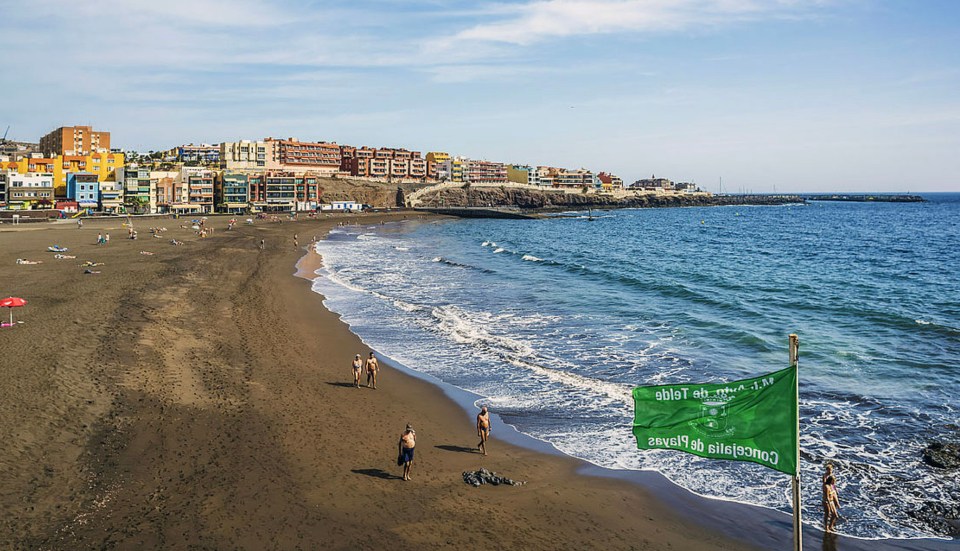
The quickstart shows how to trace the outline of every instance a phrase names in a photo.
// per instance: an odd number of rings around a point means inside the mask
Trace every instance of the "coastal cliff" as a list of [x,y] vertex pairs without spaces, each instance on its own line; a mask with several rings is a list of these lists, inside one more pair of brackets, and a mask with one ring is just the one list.
[[500,207],[509,206],[533,210],[554,210],[600,208],[639,208],[744,205],[775,205],[793,203],[804,203],[803,199],[797,196],[722,196],[702,194],[662,194],[639,194],[622,198],[597,194],[569,194],[558,191],[547,190],[543,191],[503,187],[499,188],[453,187],[425,195],[420,198],[422,208]]

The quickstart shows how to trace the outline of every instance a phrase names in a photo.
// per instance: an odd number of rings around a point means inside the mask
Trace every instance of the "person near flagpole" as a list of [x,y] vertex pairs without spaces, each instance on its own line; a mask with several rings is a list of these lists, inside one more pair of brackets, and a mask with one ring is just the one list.
[[827,464],[822,484],[822,500],[824,511],[824,530],[828,532],[833,532],[835,524],[840,517],[839,510],[840,504],[838,494],[836,487],[836,479],[833,473],[833,464]]

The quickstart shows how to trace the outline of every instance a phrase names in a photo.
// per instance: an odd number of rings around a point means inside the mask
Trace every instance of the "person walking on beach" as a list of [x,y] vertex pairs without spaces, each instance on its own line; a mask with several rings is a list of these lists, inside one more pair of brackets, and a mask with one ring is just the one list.
[[410,474],[411,469],[414,458],[414,450],[416,442],[416,433],[412,426],[408,423],[403,433],[401,434],[398,445],[398,465],[403,465],[403,480],[407,481],[411,479]]
[[77,218],[77,225],[78,229],[82,229],[83,224],[82,219]]
[[295,234],[293,237],[293,244],[295,249],[299,249],[298,234]]
[[260,251],[263,251],[265,248],[265,239],[261,239],[258,247]]
[[356,388],[359,388],[359,382],[363,365],[363,362],[360,354],[356,354],[354,359],[352,363],[353,374],[354,378],[354,384]]
[[97,245],[102,245],[104,242],[102,233],[98,233],[97,240]]
[[366,361],[367,383],[367,387],[370,388],[372,383],[372,388],[376,390],[376,377],[379,370],[378,362],[373,352],[371,351]]
[[833,465],[828,463],[822,482],[822,502],[824,510],[824,531],[833,533],[836,522],[840,517],[839,510],[840,504],[836,486],[836,479],[833,473]]
[[105,245],[109,245],[110,240],[110,236],[109,233],[106,233],[104,237],[104,243]]
[[480,438],[478,445],[478,449],[485,455],[487,455],[485,445],[489,437],[491,430],[491,424],[487,407],[482,405],[480,413],[477,416],[477,421],[476,426],[478,435]]

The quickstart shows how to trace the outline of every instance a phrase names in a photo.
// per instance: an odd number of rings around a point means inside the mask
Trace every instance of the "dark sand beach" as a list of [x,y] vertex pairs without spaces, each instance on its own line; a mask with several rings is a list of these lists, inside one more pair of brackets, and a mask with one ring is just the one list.
[[[0,229],[0,294],[25,297],[30,303],[14,313],[24,323],[0,333],[3,344],[0,413],[0,549],[377,549],[450,548],[477,549],[747,549],[756,544],[734,539],[683,514],[685,497],[667,505],[654,489],[609,476],[586,476],[578,460],[505,443],[494,430],[487,458],[472,449],[478,440],[468,413],[433,385],[384,365],[377,390],[353,388],[350,362],[354,354],[369,351],[294,273],[312,274],[321,260],[305,246],[344,218],[241,225],[228,233],[226,218],[210,218],[215,233],[203,240],[173,219],[136,220],[139,240],[129,240],[121,219],[88,221],[81,230],[70,224]],[[417,429],[417,455],[410,482],[402,482],[396,462],[397,438],[408,421]],[[461,472],[484,467],[528,484],[516,487],[469,487],[461,479]],[[65,245],[76,259],[55,260],[47,245]],[[784,541],[765,540],[758,547],[789,548],[789,532],[776,529]],[[403,214],[361,216],[363,224],[402,219]],[[87,260],[105,263],[89,275],[78,265]],[[109,246],[94,244],[99,231],[112,234]],[[152,238],[147,227],[168,227],[162,239]],[[45,261],[38,265],[16,265],[16,258]],[[770,512],[757,522],[770,524]]]

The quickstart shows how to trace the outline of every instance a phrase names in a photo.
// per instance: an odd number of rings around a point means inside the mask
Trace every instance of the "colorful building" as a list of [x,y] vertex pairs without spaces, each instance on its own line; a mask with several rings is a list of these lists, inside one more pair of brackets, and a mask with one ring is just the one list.
[[55,197],[66,197],[67,174],[71,172],[88,172],[97,174],[99,182],[116,180],[116,170],[124,166],[124,153],[94,153],[89,155],[57,155],[53,157],[48,157],[38,154],[21,157],[16,160],[0,163],[0,170],[15,170],[21,174],[32,173],[49,173],[53,175],[55,193]]
[[99,208],[100,198],[100,190],[98,177],[95,173],[82,172],[77,173],[68,173],[67,178],[67,185],[66,198],[71,201],[75,201],[79,209],[95,209]]
[[73,127],[60,127],[44,136],[39,141],[39,151],[49,156],[64,155],[73,155],[82,156],[94,153],[104,153],[110,151],[110,132],[95,131],[89,126],[75,126]]

